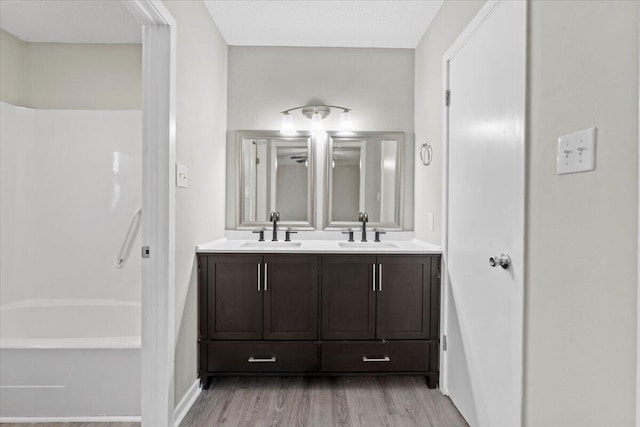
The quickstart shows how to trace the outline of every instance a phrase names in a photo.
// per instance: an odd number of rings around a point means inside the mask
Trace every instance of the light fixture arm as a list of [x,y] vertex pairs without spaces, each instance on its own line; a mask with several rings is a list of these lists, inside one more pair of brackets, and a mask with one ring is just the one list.
[[281,112],[281,114],[287,114],[292,111],[303,109],[318,109],[323,107],[326,108],[331,108],[340,109],[344,111],[342,112],[349,112],[352,110],[350,109],[345,107],[332,105],[304,105],[306,106],[301,106],[288,109]]

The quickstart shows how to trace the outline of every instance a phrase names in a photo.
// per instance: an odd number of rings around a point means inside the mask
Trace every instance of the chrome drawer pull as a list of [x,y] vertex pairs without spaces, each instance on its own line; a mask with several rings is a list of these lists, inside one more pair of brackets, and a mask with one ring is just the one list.
[[273,357],[267,358],[260,358],[250,357],[248,360],[249,363],[271,363],[276,362],[276,358],[274,355]]
[[362,361],[365,362],[390,362],[390,358],[387,356],[386,356],[382,358],[370,358],[366,356],[363,356]]

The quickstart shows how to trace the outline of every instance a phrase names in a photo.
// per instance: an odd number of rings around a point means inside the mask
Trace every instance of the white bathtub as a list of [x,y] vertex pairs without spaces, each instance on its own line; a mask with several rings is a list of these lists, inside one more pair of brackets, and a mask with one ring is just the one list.
[[0,422],[33,421],[134,421],[140,418],[140,321],[140,304],[109,301],[48,301],[22,301],[0,307]]

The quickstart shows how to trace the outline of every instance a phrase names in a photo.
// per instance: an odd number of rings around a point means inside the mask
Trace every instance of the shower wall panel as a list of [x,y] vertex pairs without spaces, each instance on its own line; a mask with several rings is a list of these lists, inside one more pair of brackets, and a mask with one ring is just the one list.
[[138,231],[129,260],[121,269],[116,268],[116,259],[135,213],[141,207],[141,147],[142,133],[141,110],[33,110],[2,103],[0,109],[1,133],[1,222],[0,303],[4,305],[18,301],[43,299],[140,301],[141,275],[139,250],[141,237]]

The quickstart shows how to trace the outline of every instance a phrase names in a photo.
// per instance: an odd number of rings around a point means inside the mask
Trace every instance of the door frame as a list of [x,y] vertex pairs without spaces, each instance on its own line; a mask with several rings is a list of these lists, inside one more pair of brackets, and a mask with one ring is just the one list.
[[176,109],[175,90],[176,62],[176,22],[161,0],[120,0],[126,9],[135,17],[142,27],[143,140],[142,145],[142,245],[150,247],[150,255],[142,262],[142,297],[141,404],[142,426],[172,427],[174,420],[174,391],[175,313],[175,183],[175,113]]
[[[486,20],[504,0],[488,0],[485,4],[456,39],[443,56],[442,68],[443,84],[442,120],[443,132],[443,138],[442,197],[443,205],[442,228],[443,232],[442,241],[442,275],[443,289],[441,300],[443,309],[441,315],[441,342],[445,342],[449,326],[447,320],[451,302],[449,296],[451,286],[448,268],[449,206],[449,108],[446,101],[446,93],[450,89],[449,72],[449,63],[471,38]],[[523,125],[521,130],[523,143],[518,149],[518,157],[522,161],[523,167],[519,179],[518,188],[520,189],[521,203],[516,214],[519,218],[523,232],[516,243],[517,251],[514,258],[525,262],[524,254],[526,225],[525,210],[526,160],[525,156],[527,141],[526,105],[528,98],[525,84],[523,114],[522,121]],[[448,355],[441,345],[441,367],[440,388],[443,394],[448,395],[448,376],[449,372]],[[520,268],[514,276],[522,285],[524,291],[524,268]],[[523,313],[522,374],[524,374],[524,299],[523,302]],[[520,378],[522,400],[524,397],[524,380]],[[521,399],[520,408],[520,413],[523,413],[523,402]],[[525,65],[525,73],[529,72]],[[528,39],[524,42],[528,45]]]
[[[636,337],[637,341],[636,346],[636,356],[637,360],[636,365],[636,427],[640,427],[640,187],[639,185],[638,194],[638,221],[637,272],[637,308],[636,312],[637,326],[637,330]],[[638,51],[639,55],[639,71],[638,80],[639,84],[638,99],[639,112],[640,110],[640,33],[638,37],[639,47]],[[640,115],[639,113],[638,134],[638,142],[639,152],[638,157],[639,175],[640,173]],[[640,27],[640,13],[638,19],[638,24]]]

